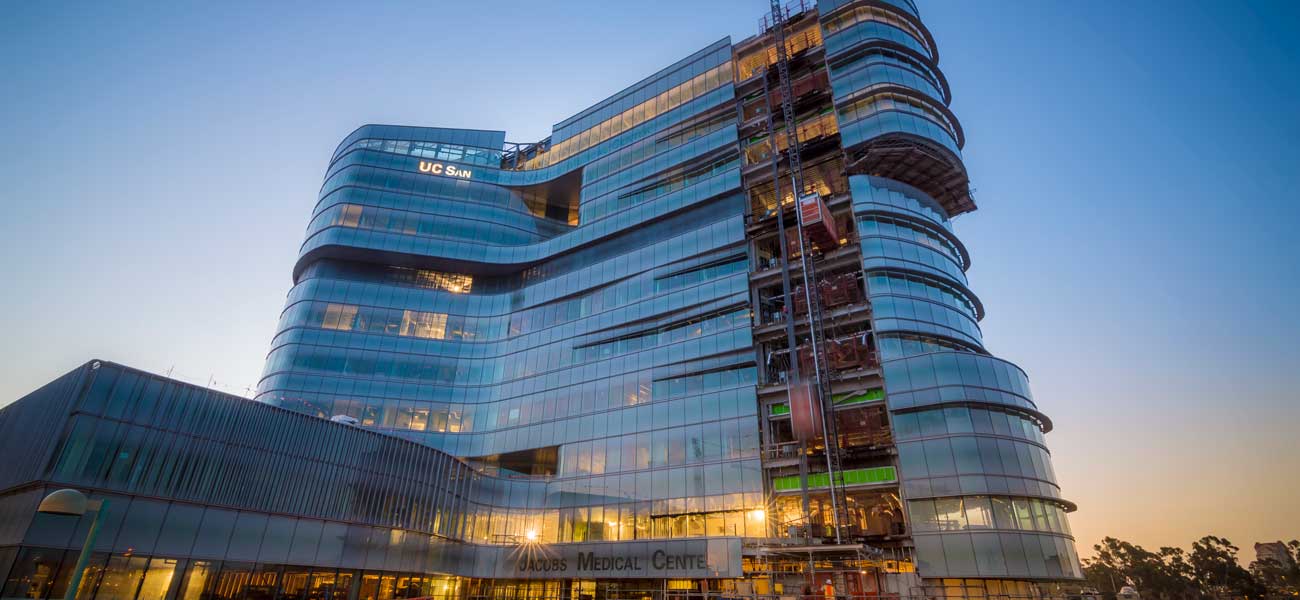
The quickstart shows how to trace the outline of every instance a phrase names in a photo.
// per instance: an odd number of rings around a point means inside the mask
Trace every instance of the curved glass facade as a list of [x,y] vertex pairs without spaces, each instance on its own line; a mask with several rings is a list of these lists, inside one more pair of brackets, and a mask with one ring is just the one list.
[[[520,477],[508,498],[565,498],[564,507],[530,517],[514,515],[468,536],[478,542],[533,531],[545,543],[718,535],[762,535],[762,524],[743,515],[763,505],[743,217],[734,114],[717,108],[732,96],[729,45],[709,48],[624,92],[620,100],[557,127],[550,149],[511,168],[446,158],[456,143],[487,143],[474,132],[403,127],[367,127],[349,136],[331,162],[295,271],[297,275],[267,360],[258,400],[320,417],[350,416],[360,424],[464,457],[485,472]],[[542,503],[517,507],[543,511]],[[430,173],[436,159],[443,173]]]
[[672,599],[682,594],[787,596],[828,581],[837,596],[1043,598],[1082,577],[1066,513],[1075,510],[1056,477],[1045,437],[1053,424],[1032,396],[1024,371],[986,351],[980,324],[986,310],[966,279],[972,255],[954,232],[953,218],[975,209],[960,151],[965,142],[933,39],[912,0],[824,0],[791,4],[780,25],[737,43],[718,41],[554,126],[550,138],[531,144],[509,143],[501,131],[371,124],[345,135],[327,164],[253,403],[97,360],[0,411],[0,454],[28,457],[0,474],[0,600],[59,597],[88,523],[33,513],[42,494],[71,485],[108,500],[107,524],[80,600],[385,600],[415,598]]
[[1077,578],[1082,575],[1064,512],[1075,507],[1062,498],[1043,435],[1051,426],[1033,400],[1026,375],[1015,365],[987,355],[977,323],[984,309],[967,286],[965,271],[970,259],[954,237],[943,208],[919,190],[893,181],[863,175],[850,177],[854,215],[858,222],[866,289],[873,305],[873,326],[878,335],[887,403],[897,444],[903,495],[908,500],[920,572],[950,578],[980,577]]

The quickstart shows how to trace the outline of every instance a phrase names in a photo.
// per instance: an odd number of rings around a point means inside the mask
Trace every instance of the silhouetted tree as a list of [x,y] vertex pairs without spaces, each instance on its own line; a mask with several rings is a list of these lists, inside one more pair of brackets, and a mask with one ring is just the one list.
[[1084,572],[1091,586],[1109,595],[1116,593],[1120,587],[1131,584],[1141,591],[1144,597],[1165,600],[1183,600],[1202,597],[1202,593],[1192,578],[1193,570],[1182,549],[1163,547],[1158,553],[1151,552],[1140,546],[1107,536],[1100,544],[1094,546],[1095,558],[1085,561]]
[[1244,596],[1254,598],[1262,597],[1267,591],[1245,568],[1241,567],[1237,557],[1239,549],[1227,539],[1214,536],[1206,536],[1193,543],[1188,559],[1194,578],[1203,590],[1221,595]]

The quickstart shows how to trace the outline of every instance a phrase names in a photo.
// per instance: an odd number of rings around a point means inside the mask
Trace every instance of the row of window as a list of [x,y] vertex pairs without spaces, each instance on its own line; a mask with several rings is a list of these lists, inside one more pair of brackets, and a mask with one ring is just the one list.
[[822,23],[828,35],[832,35],[856,23],[870,21],[884,23],[908,32],[919,41],[925,41],[925,37],[919,29],[910,21],[899,16],[895,12],[874,7],[858,6],[840,13]]
[[[441,339],[488,341],[512,338],[581,319],[655,296],[746,272],[747,262],[741,259],[658,278],[647,273],[571,298],[509,313],[501,316],[467,316],[480,304],[459,302],[434,295],[416,296],[404,294],[399,305],[410,308],[379,308],[339,302],[293,301],[281,318],[279,332],[294,326],[302,326],[334,330]],[[425,288],[460,293],[467,292],[474,282],[469,276],[458,276],[429,271],[404,269]],[[743,289],[744,278],[734,279],[725,285],[700,288],[694,292],[697,297],[720,297],[736,293]],[[432,319],[446,323],[440,334],[420,335],[407,322]],[[338,295],[321,291],[311,296],[322,299]],[[417,310],[427,306],[446,307],[441,311]],[[461,314],[448,314],[444,311],[455,312],[458,307]],[[526,342],[517,346],[528,347]]]
[[477,219],[466,216],[423,213],[346,203],[333,206],[320,213],[309,226],[309,230],[314,231],[330,226],[337,226],[368,230],[383,231],[408,235],[449,237],[490,242],[499,245],[518,245],[538,242],[544,238],[530,218],[525,222],[512,216],[488,210]]
[[941,353],[924,356],[914,356],[905,360],[890,361],[885,366],[884,379],[892,400],[895,394],[912,390],[921,390],[938,386],[959,386],[982,387],[1008,391],[1027,399],[1032,400],[1027,377],[1018,367],[1006,361],[987,356],[970,353]]
[[[885,137],[895,137],[899,134],[930,141],[948,151],[952,157],[960,157],[961,147],[952,127],[940,124],[931,118],[906,110],[897,109],[880,111],[865,115],[860,115],[857,121],[841,120],[841,138],[844,148],[852,148]],[[938,165],[951,169],[955,169],[941,153],[933,157]]]
[[966,313],[943,304],[924,300],[886,295],[873,295],[871,302],[877,330],[884,331],[895,329],[930,332],[966,340],[973,344],[980,344],[982,333],[973,318]]
[[337,153],[341,155],[357,148],[370,149],[388,153],[402,154],[437,160],[449,161],[500,168],[503,152],[499,149],[492,149],[441,142],[388,139],[364,138],[351,143]]
[[[863,175],[849,176],[849,183],[854,201],[855,211],[859,213],[869,210],[879,210],[879,206],[887,207],[890,212],[899,212],[910,213],[951,231],[951,225],[946,212],[938,203],[921,192],[895,181]],[[907,192],[900,189],[906,187]]]
[[[512,421],[516,418],[537,420],[541,413],[555,414],[557,404],[568,414],[575,415],[648,403],[653,382],[671,381],[672,396],[693,395],[714,389],[714,382],[721,381],[723,389],[738,378],[742,387],[753,384],[753,369],[737,368],[737,363],[751,363],[752,348],[739,348],[733,352],[662,366],[626,363],[613,367],[619,360],[583,365],[570,370],[493,386],[447,386],[438,384],[345,377],[291,372],[273,375],[268,378],[274,389],[290,395],[318,391],[363,401],[352,406],[381,405],[386,401],[422,404],[448,404],[455,410],[458,405],[468,414],[474,411],[476,421],[501,422],[500,414],[509,414]],[[682,377],[683,373],[703,373],[697,377]]]
[[[622,541],[709,536],[761,536],[765,534],[765,521],[751,513],[752,523],[738,523],[740,518],[751,512],[763,494],[752,491],[715,496],[689,495],[651,502],[630,502],[536,511],[510,510],[479,511],[469,525],[467,541],[486,544],[512,544],[531,537],[538,543],[561,543],[591,541]],[[696,473],[681,472],[682,479],[673,478],[679,473],[664,471],[667,475],[661,478],[652,478],[657,489],[703,490],[708,482]],[[737,471],[724,467],[711,473],[719,478],[713,486],[748,487],[750,482],[736,483]],[[601,495],[606,500],[620,497],[617,487],[609,494],[605,488],[589,487],[581,491]],[[624,492],[621,497],[633,497]]]
[[1052,483],[1015,476],[981,475],[962,475],[922,479],[902,479],[901,484],[905,496],[911,498],[942,497],[964,495],[986,495],[1019,496],[1050,498],[1061,498],[1060,488]]
[[1045,444],[1045,439],[1040,424],[1036,421],[1017,413],[961,406],[951,406],[946,408],[904,413],[895,413],[891,419],[895,437],[900,440],[906,440],[952,434],[975,433],[1009,436]]
[[[525,285],[535,282],[544,285],[550,280],[574,273],[577,280],[555,285],[570,285],[569,294],[618,278],[612,273],[617,269],[652,268],[738,243],[744,238],[742,213],[744,200],[739,196],[728,196],[693,205],[684,203],[656,206],[652,213],[631,215],[648,221],[638,221],[633,230],[630,219],[628,229],[595,245],[583,248],[546,261],[522,271],[522,281]],[[618,230],[613,225],[601,227],[608,222],[619,220],[618,216],[598,222],[593,229],[581,228],[574,232],[572,241],[567,243],[575,245],[583,240],[579,232],[590,231],[586,236],[595,240],[603,230],[607,234]],[[674,208],[691,207],[671,216],[662,216]],[[552,297],[547,291],[543,286],[536,293]],[[555,250],[564,249],[556,245]]]
[[[565,297],[656,268],[718,252],[741,241],[740,197],[732,196],[698,205],[675,216],[657,219],[634,230],[622,231],[598,243],[549,260],[494,283],[498,291],[512,293],[475,301],[494,306],[493,312],[504,313],[521,306],[542,304],[550,300]],[[311,236],[304,245],[304,252],[331,242],[348,244],[360,248],[389,249],[400,252],[424,251],[440,256],[494,256],[508,262],[534,257],[543,257],[589,238],[599,238],[604,230],[617,231],[617,227],[598,226],[577,230],[572,235],[525,247],[488,247],[401,236],[343,230],[327,230]],[[309,293],[320,287],[327,291],[344,291],[359,295],[353,299],[336,299],[350,303],[377,305],[406,305],[388,298],[404,296],[427,299],[431,296],[412,295],[399,288],[358,284],[373,280],[362,273],[346,273],[348,281],[301,281],[306,287],[290,290],[289,304],[305,297],[318,298]],[[655,207],[654,213],[673,208],[670,204]]]
[[675,129],[669,134],[660,134],[633,142],[619,150],[589,163],[583,168],[582,177],[584,185],[590,185],[607,177],[697,139],[722,130],[734,124],[734,116],[727,112],[691,123],[680,129]]
[[[659,219],[652,223],[607,239],[599,244],[555,258],[510,277],[488,279],[496,296],[478,299],[473,302],[489,304],[498,315],[522,306],[530,306],[576,295],[651,269],[660,268],[734,246],[743,241],[742,202],[737,198],[724,198],[696,206],[680,215]],[[309,279],[304,279],[289,292],[288,304],[304,299],[326,299],[318,296],[330,294],[333,301],[382,306],[407,306],[429,297],[401,287],[379,284],[374,276],[363,269],[333,267]],[[485,247],[480,249],[505,261],[546,256],[550,253],[606,234],[597,226],[581,228],[569,236],[531,247]],[[678,206],[670,203],[658,211]],[[345,279],[324,279],[340,275]]]
[[[345,228],[345,233],[331,239],[343,241],[348,245],[363,246],[376,242],[399,248],[416,247],[434,249],[441,239],[456,243],[500,247],[515,247],[532,245],[547,239],[536,233],[495,222],[444,216],[396,212],[388,209],[372,209],[367,211],[371,217],[366,225],[353,227],[346,224],[324,224],[309,233],[308,241],[337,227]],[[327,222],[341,218],[336,207],[325,211],[323,217]],[[354,239],[361,242],[346,243]]]
[[1003,577],[1057,579],[1066,578],[1083,579],[1072,540],[1057,535],[1015,532],[951,532],[942,534],[916,535],[914,539],[918,571],[932,577]]
[[1037,479],[1049,482],[1056,482],[1055,475],[1048,452],[1040,446],[1027,442],[976,436],[955,436],[948,438],[898,443],[899,462],[905,478],[943,477],[964,474],[988,474]]
[[616,136],[547,167],[531,170],[495,171],[486,173],[489,179],[507,185],[520,186],[546,182],[613,153],[627,146],[657,134],[665,129],[690,120],[730,102],[734,99],[734,88],[728,84],[722,86],[694,98],[670,110],[631,128]]
[[[526,354],[486,359],[404,354],[388,351],[370,351],[342,348],[332,344],[320,345],[288,344],[270,351],[264,372],[299,371],[405,380],[438,382],[457,385],[499,385],[504,382],[557,372],[574,366],[568,353],[549,352],[543,348],[530,349]],[[620,362],[630,365],[662,364],[746,348],[752,346],[751,330],[745,326],[621,356]]]
[[[381,265],[329,259],[314,261],[304,269],[298,281],[300,285],[314,278],[328,278],[351,281],[376,283],[407,288],[449,292],[455,294],[467,294],[474,292],[480,295],[494,293],[501,284],[501,278],[486,277],[390,265]],[[416,297],[424,296],[417,293]]]
[[926,299],[963,310],[967,317],[972,320],[977,320],[979,316],[975,305],[965,293],[937,279],[897,272],[873,271],[866,275],[867,290],[870,295],[892,294]]
[[[856,93],[867,93],[885,88],[904,87],[933,98],[942,98],[939,89],[914,71],[904,69],[891,64],[872,64],[854,72],[842,79],[836,80],[833,85],[837,97],[846,97]],[[871,115],[860,111],[869,110],[876,112],[887,110],[898,110],[898,107],[889,107],[878,105],[869,108],[858,105],[856,113],[852,113],[854,121]],[[915,110],[906,111],[916,114]]]
[[946,277],[959,284],[966,285],[967,279],[961,264],[945,251],[936,250],[928,244],[915,240],[880,237],[876,234],[862,232],[860,245],[863,253],[864,268],[869,271],[900,268],[922,272],[939,277]]
[[[945,237],[906,221],[879,216],[870,216],[858,218],[859,232],[862,237],[881,236],[912,242],[942,253],[960,268],[964,269],[967,265],[962,252],[949,240]],[[884,256],[913,258],[896,253],[885,253]]]
[[637,85],[576,114],[556,124],[553,129],[552,139],[556,142],[565,139],[605,121],[616,115],[620,115],[651,98],[719,65],[730,62],[730,49],[723,44],[714,44],[715,48],[705,55],[703,50],[693,57],[688,57],[689,62],[667,73],[661,72],[653,76],[654,80]]
[[[754,457],[757,453],[759,443],[756,425],[752,418],[743,418],[712,422],[695,423],[682,427],[650,431],[642,429],[634,434],[561,445],[559,477],[600,474]],[[616,433],[611,431],[592,431],[584,435],[608,435]],[[722,492],[717,490],[708,492],[712,494]]]
[[558,515],[558,524],[549,516],[541,521],[537,537],[545,543],[557,543],[595,541],[626,541],[650,539],[672,539],[701,537],[740,536],[762,537],[768,534],[763,510],[724,511],[665,516],[652,516],[635,510],[634,505],[624,505],[621,511],[619,506],[580,508],[563,511]]
[[[424,410],[411,408],[411,403],[388,400],[383,402],[383,414],[395,414],[397,418],[391,424],[392,432],[460,456],[480,456],[549,446],[608,436],[615,436],[708,421],[750,416],[756,413],[754,388],[736,388],[727,390],[606,412],[569,416],[564,402],[553,405],[561,415],[555,419],[521,425],[480,426],[474,429],[476,420],[455,411],[430,413],[423,424]],[[347,409],[355,402],[338,399],[333,402],[334,414],[357,416]],[[310,408],[288,400],[277,402],[279,406],[310,414]],[[487,412],[492,416],[509,414],[512,421],[519,420],[517,411],[503,412],[493,405]],[[374,425],[387,428],[387,419]],[[540,405],[533,412],[542,413]],[[426,425],[424,431],[417,428],[422,424]]]
[[[837,54],[862,43],[880,40],[894,42],[928,58],[933,59],[931,51],[922,38],[915,34],[917,30],[908,23],[885,11],[880,11],[881,16],[854,11],[840,26],[834,33],[828,33],[825,42],[828,56]],[[858,9],[870,11],[879,9]],[[893,22],[901,23],[896,26]]]
[[[760,505],[763,494],[761,468],[757,458],[749,457],[719,463],[549,480],[543,483],[532,479],[521,479],[531,484],[527,486],[513,485],[498,492],[480,491],[470,498],[463,511],[445,514],[444,518],[459,519],[465,515],[480,522],[467,524],[463,539],[486,539],[507,535],[523,536],[524,530],[515,528],[520,521],[533,521],[551,518],[561,510],[602,504],[624,504],[624,509],[647,515],[672,515],[713,511],[738,510]],[[547,508],[514,508],[510,506],[543,506]],[[476,502],[493,502],[493,506]]]
[[728,155],[714,160],[702,166],[692,165],[659,176],[649,185],[638,185],[630,190],[616,190],[583,202],[582,209],[585,220],[589,222],[656,198],[688,188],[721,174],[734,169],[739,166],[738,156]]
[[1065,510],[1056,503],[1034,498],[1019,498],[992,496],[970,496],[966,497],[940,498],[909,501],[909,514],[914,529],[919,532],[997,529],[1048,532],[1071,535]]
[[594,172],[588,173],[584,168],[583,179],[582,200],[585,202],[645,181],[679,165],[696,164],[717,152],[732,149],[737,138],[737,125],[729,119],[707,134],[674,146],[647,158],[631,164],[620,164],[619,168],[596,180]]
[[[541,284],[520,289],[498,278],[472,277],[415,269],[376,266],[372,268],[353,262],[327,260],[315,261],[306,268],[286,299],[286,311],[295,311],[300,304],[313,300],[367,306],[396,307],[433,312],[444,312],[485,320],[467,326],[476,331],[502,331],[498,334],[479,333],[479,338],[514,336],[585,317],[605,313],[614,308],[653,298],[657,295],[744,271],[742,264],[681,278],[652,274],[685,272],[695,265],[708,264],[736,254],[739,248],[723,247],[686,260],[669,263],[657,268],[639,264],[640,260],[598,265],[553,284]],[[729,281],[724,285],[692,292],[699,297],[720,297],[740,293],[746,286],[736,287]],[[281,316],[281,328],[305,323],[304,319]],[[428,293],[424,290],[448,291],[458,294],[471,287],[477,293],[471,296]],[[665,304],[662,310],[673,311],[681,308],[680,304]],[[626,316],[610,319],[603,326],[626,320]],[[569,285],[586,284],[579,290],[569,290]]]
[[486,149],[504,148],[505,132],[474,129],[462,129],[439,127],[370,124],[359,127],[347,135],[337,146],[332,158],[336,158],[359,140],[368,139],[391,140],[403,140],[419,142],[432,142],[453,144]]
[[540,169],[557,163],[650,120],[683,104],[690,100],[731,81],[731,66],[729,62],[714,67],[615,115],[553,145],[550,149],[531,158],[522,166],[526,169]]
[[[462,582],[456,577],[355,571],[227,561],[192,560],[124,554],[96,553],[88,563],[77,596],[78,600],[346,600],[396,600],[410,598],[455,598]],[[63,597],[77,558],[77,551],[27,547],[20,551],[4,584],[3,598],[7,600],[43,600]],[[358,583],[355,595],[350,595],[354,582]]]
[[[743,400],[733,401],[732,397],[704,396],[722,390],[751,387],[755,382],[756,368],[743,367],[651,381],[649,370],[561,389],[481,404],[447,404],[379,397],[364,399],[340,392],[337,397],[303,394],[278,398],[275,404],[324,418],[336,415],[356,417],[363,426],[416,431],[463,433],[511,429],[565,418],[578,420],[577,429],[588,432],[607,432],[611,435],[682,425],[686,423],[748,413]],[[680,399],[675,403],[663,403],[671,399]]]
[[952,351],[961,352],[976,352],[971,346],[945,339],[938,338],[922,334],[885,332],[876,336],[877,343],[882,359],[886,360],[938,352]]
[[940,87],[940,79],[931,68],[906,53],[887,48],[874,48],[862,56],[846,63],[833,65],[831,69],[832,84],[836,91],[836,97],[846,97],[856,91],[881,83],[891,83],[918,90],[939,101],[943,100],[945,96]]
[[624,336],[618,339],[572,348],[572,362],[585,362],[680,342],[729,330],[749,326],[751,317],[749,308],[730,310],[725,312],[699,316],[662,326],[650,331]]

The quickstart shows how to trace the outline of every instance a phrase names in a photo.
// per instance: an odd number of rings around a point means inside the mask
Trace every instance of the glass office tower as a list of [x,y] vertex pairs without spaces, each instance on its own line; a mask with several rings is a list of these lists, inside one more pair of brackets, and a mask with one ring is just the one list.
[[[183,587],[148,600],[251,600],[259,594],[289,595],[285,575],[253,585],[255,565],[271,564],[281,575],[311,567],[331,573],[327,591],[293,593],[366,600],[429,595],[431,584],[447,597],[666,598],[688,594],[956,597],[1038,597],[1059,593],[1081,574],[1065,513],[1074,510],[1057,485],[1044,439],[1052,423],[1037,407],[1022,370],[985,350],[979,325],[985,309],[965,279],[971,256],[955,234],[952,219],[976,208],[960,153],[964,140],[933,40],[911,0],[825,0],[789,6],[780,23],[738,43],[723,39],[555,125],[551,136],[537,143],[510,143],[500,131],[367,124],[345,137],[329,162],[258,391],[257,435],[292,435],[305,447],[290,460],[256,449],[296,470],[339,459],[339,447],[368,449],[335,491],[323,480],[304,481],[297,504],[266,495],[146,487],[109,477],[114,468],[32,471],[22,497],[0,491],[0,509],[22,514],[41,490],[56,482],[213,510],[249,512],[252,523],[291,518],[354,539],[326,559],[261,558],[252,541],[209,553],[155,550],[188,582],[196,561],[213,561],[214,591]],[[0,539],[0,559],[13,560],[13,585],[39,570],[35,556],[75,547],[75,538],[33,537],[41,519]],[[108,429],[104,453],[129,442],[117,425],[70,425],[51,457]],[[815,230],[794,208],[814,196],[828,218]],[[83,407],[94,394],[68,404],[67,423],[108,418]],[[777,31],[785,41],[788,89],[778,75]],[[180,440],[192,435],[179,426],[136,423]],[[292,549],[264,528],[241,537]],[[793,149],[798,148],[804,189],[791,189]],[[175,440],[156,449],[159,456],[189,452]],[[127,547],[109,542],[104,566]],[[237,462],[258,474],[258,459],[240,455]],[[207,458],[214,469],[237,458]]]

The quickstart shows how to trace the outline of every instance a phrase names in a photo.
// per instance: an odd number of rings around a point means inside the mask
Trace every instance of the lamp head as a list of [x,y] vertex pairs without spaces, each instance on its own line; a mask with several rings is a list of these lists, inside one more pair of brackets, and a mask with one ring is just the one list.
[[61,489],[47,495],[41,502],[38,508],[38,512],[43,513],[61,515],[81,516],[87,511],[89,502],[86,496],[79,491],[72,489]]

